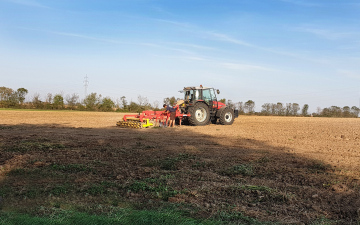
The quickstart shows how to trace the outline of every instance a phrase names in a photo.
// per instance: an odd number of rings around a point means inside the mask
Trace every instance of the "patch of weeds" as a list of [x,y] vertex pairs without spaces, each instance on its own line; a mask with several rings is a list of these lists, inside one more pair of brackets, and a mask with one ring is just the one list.
[[75,211],[67,211],[56,208],[55,213],[43,216],[16,213],[0,212],[0,224],[23,224],[25,225],[40,224],[104,224],[143,225],[166,225],[170,224],[185,225],[212,225],[223,224],[219,221],[201,220],[202,219],[188,217],[181,214],[180,212],[167,210],[141,210],[125,209],[117,210],[109,214],[101,213],[95,213],[91,212],[87,213]]
[[155,146],[151,145],[145,145],[144,148],[147,149],[155,149]]
[[106,187],[100,184],[94,184],[92,185],[85,191],[89,194],[93,196],[101,195],[107,193],[107,191]]
[[195,157],[188,154],[179,154],[177,157],[173,158],[171,158],[169,157],[162,161],[160,161],[160,168],[164,170],[176,170],[178,169],[177,164],[178,163],[182,161],[184,161]]
[[9,196],[12,191],[11,187],[7,185],[3,185],[1,186],[0,187],[0,196],[4,198],[8,196]]
[[6,126],[0,125],[0,130],[14,129],[14,127],[10,126]]
[[100,166],[104,166],[108,165],[108,162],[104,162],[100,160],[96,160],[98,159],[94,160],[93,159],[93,164],[96,165]]
[[19,143],[18,143],[8,146],[3,146],[4,151],[11,152],[16,152],[25,153],[29,151],[39,150],[41,151],[45,151],[57,149],[61,149],[65,148],[65,146],[61,144],[55,143],[43,143],[36,141],[35,142],[31,141],[23,141]]
[[266,156],[263,157],[257,160],[258,163],[262,163],[261,164],[270,162],[270,159]]
[[242,213],[238,212],[233,212],[219,211],[214,217],[215,220],[223,222],[221,223],[224,224],[238,224],[255,225],[272,224],[274,223],[271,223],[261,222],[253,218],[245,216]]
[[52,177],[52,178],[56,176],[58,177],[57,174],[55,174],[51,171],[41,168],[31,168],[33,169],[25,168],[17,168],[12,170],[7,173],[7,176],[16,177],[23,177],[20,179],[27,179],[27,180],[31,179],[47,177]]
[[269,193],[273,191],[274,190],[270,188],[265,186],[248,185],[242,185],[244,186],[240,186],[240,189],[249,190],[258,191],[265,192],[269,192]]
[[29,198],[33,199],[41,195],[43,192],[39,187],[31,186],[29,187],[28,187],[26,191],[22,193],[17,193],[20,195],[24,196],[25,198]]
[[28,170],[26,170],[23,168],[17,168],[15,169],[14,169],[8,172],[7,175],[10,176],[17,176],[26,175],[28,172]]
[[169,197],[172,197],[182,192],[173,189],[167,185],[167,179],[169,179],[173,177],[172,175],[165,175],[167,176],[162,176],[159,178],[149,178],[141,180],[136,181],[127,187],[129,191],[140,192],[140,191],[153,193],[157,197],[162,199],[163,200],[167,201]]
[[52,170],[64,172],[70,173],[87,172],[94,172],[94,169],[90,167],[80,164],[69,164],[61,165],[57,164],[54,164],[50,165],[50,167]]
[[139,135],[138,135],[136,139],[139,140],[146,140],[148,138],[147,135],[141,134]]
[[69,184],[65,184],[63,185],[58,185],[54,187],[50,190],[50,194],[54,195],[55,196],[60,196],[60,195],[69,193],[71,190],[71,186]]
[[115,183],[106,181],[102,181],[101,183],[94,183],[92,184],[87,188],[81,191],[81,192],[85,192],[88,195],[96,196],[106,194],[112,193],[113,192],[111,188],[120,188],[120,186]]
[[334,221],[326,218],[327,217],[322,217],[317,219],[311,223],[309,224],[312,225],[327,225],[338,224],[338,221]]
[[307,166],[308,169],[313,173],[323,173],[328,170],[331,169],[331,166],[327,164],[325,164],[322,162],[317,161]]
[[196,163],[191,166],[194,168],[205,168],[206,167],[206,163],[205,162],[201,162],[197,161]]
[[239,164],[241,165],[236,165],[229,168],[224,171],[222,171],[222,173],[228,176],[232,176],[240,174],[246,176],[250,176],[254,174],[253,167],[251,164]]

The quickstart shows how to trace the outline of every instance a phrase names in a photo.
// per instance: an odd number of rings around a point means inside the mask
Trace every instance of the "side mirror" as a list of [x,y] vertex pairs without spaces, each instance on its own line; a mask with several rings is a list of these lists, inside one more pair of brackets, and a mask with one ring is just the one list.
[[220,94],[220,90],[218,88],[217,90],[217,94]]

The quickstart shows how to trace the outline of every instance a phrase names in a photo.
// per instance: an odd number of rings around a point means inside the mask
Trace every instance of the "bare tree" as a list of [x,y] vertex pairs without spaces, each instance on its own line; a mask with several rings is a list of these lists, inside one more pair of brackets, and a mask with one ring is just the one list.
[[265,115],[270,115],[271,113],[271,104],[269,103],[264,103],[262,106],[262,108],[261,113]]
[[292,106],[292,114],[293,116],[297,116],[298,114],[299,109],[300,111],[300,107],[298,103],[293,103]]
[[249,101],[245,102],[245,111],[249,114],[250,114],[254,113],[255,103],[255,102],[251,100],[247,100]]
[[245,113],[244,110],[244,103],[243,102],[239,102],[235,104],[235,106],[238,110],[240,115],[241,114],[244,114]]
[[71,94],[73,95],[67,95],[65,99],[67,104],[68,108],[72,110],[75,109],[78,103],[79,99],[79,95],[75,93]]
[[36,93],[35,93],[32,99],[32,103],[33,107],[37,108],[38,109],[42,108],[42,101],[40,99],[40,94]]

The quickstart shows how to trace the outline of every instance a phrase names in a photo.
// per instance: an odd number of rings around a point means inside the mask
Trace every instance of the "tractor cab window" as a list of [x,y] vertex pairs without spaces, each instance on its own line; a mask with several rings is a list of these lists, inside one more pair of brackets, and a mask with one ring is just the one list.
[[183,99],[191,101],[198,100],[200,99],[200,95],[199,90],[189,90],[185,92],[185,98]]
[[203,100],[206,102],[208,102],[212,100],[212,95],[211,97],[210,89],[204,89],[202,92],[203,96]]
[[213,89],[209,89],[211,95],[211,99],[214,101],[216,101],[216,97],[215,90]]
[[188,101],[190,100],[191,96],[190,91],[186,91],[185,94],[185,95],[184,99]]

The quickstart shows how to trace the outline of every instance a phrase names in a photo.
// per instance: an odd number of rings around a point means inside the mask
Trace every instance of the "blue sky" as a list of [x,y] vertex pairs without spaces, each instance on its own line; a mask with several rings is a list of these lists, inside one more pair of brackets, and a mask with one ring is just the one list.
[[29,90],[28,99],[38,92],[44,100],[47,93],[79,94],[82,99],[85,94],[84,77],[88,76],[88,93],[95,92],[116,99],[126,95],[128,101],[137,101],[138,94],[149,99],[150,104],[156,101],[162,103],[163,98],[172,96],[181,97],[179,91],[185,86],[196,86],[201,85],[219,88],[222,93],[217,97],[229,99],[235,102],[251,100],[255,101],[258,112],[263,103],[290,103],[309,104],[312,112],[318,107],[339,106],[359,106],[360,92],[360,2],[356,0],[226,0],[219,1],[203,0],[53,0],[0,0],[0,85],[16,89],[23,86]]

